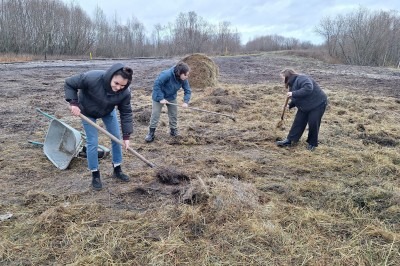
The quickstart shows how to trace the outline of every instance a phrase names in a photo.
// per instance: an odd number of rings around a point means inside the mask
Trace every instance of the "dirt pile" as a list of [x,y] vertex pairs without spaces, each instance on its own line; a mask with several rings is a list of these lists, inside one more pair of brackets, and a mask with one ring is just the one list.
[[205,55],[201,54],[192,54],[182,59],[182,61],[188,64],[190,68],[190,76],[189,81],[191,86],[197,88],[202,88],[216,86],[218,81],[219,70],[218,66],[214,62],[214,61]]

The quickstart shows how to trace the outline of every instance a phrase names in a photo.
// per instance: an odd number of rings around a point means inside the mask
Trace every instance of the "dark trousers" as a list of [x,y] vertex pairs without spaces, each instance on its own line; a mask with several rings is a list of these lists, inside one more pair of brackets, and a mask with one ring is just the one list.
[[326,109],[327,103],[325,102],[319,106],[307,112],[301,111],[299,108],[298,110],[290,130],[287,138],[293,142],[298,142],[302,135],[308,123],[309,132],[308,133],[307,143],[316,147],[318,146],[318,135],[322,117]]

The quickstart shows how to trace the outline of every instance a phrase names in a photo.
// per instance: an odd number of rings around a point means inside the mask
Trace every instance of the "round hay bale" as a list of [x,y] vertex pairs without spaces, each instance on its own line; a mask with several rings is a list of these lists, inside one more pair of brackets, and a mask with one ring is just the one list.
[[156,176],[161,183],[166,184],[176,185],[181,183],[181,181],[188,181],[190,178],[184,173],[180,172],[177,170],[173,168],[169,167],[161,167],[157,173],[156,172]]
[[198,88],[204,88],[209,87],[216,86],[219,73],[218,67],[212,59],[203,54],[192,54],[182,59],[182,63],[183,62],[189,65],[190,69],[190,73],[189,82],[191,87]]

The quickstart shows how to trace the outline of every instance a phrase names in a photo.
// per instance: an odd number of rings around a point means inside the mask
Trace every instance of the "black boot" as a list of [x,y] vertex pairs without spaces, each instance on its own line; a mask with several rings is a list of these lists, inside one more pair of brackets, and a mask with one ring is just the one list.
[[128,176],[122,172],[122,170],[120,165],[119,165],[115,167],[114,166],[113,177],[116,178],[117,178],[124,182],[128,182],[130,180]]
[[278,141],[277,140],[276,145],[280,147],[284,147],[291,146],[292,145],[292,141],[288,139],[285,139],[281,141]]
[[149,128],[149,131],[145,138],[145,141],[149,143],[150,142],[154,141],[155,137],[155,132],[156,128]]
[[316,148],[317,147],[310,144],[307,145],[307,150],[312,151],[314,151]]
[[102,185],[100,177],[100,173],[98,169],[97,171],[93,171],[92,174],[92,185],[93,189],[97,190],[101,190],[102,189]]
[[174,137],[179,136],[179,134],[178,129],[174,128],[170,128],[170,136]]

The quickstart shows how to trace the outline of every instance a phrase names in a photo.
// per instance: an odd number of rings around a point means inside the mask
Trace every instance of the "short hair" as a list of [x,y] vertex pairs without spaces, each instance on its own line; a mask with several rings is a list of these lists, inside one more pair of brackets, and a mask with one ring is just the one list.
[[129,82],[132,81],[133,70],[129,67],[124,67],[115,72],[113,76],[115,76],[120,75],[123,79],[127,79]]
[[186,75],[190,70],[189,66],[187,66],[189,65],[183,62],[179,62],[174,68],[174,73],[176,77],[180,77],[181,74],[185,74]]

